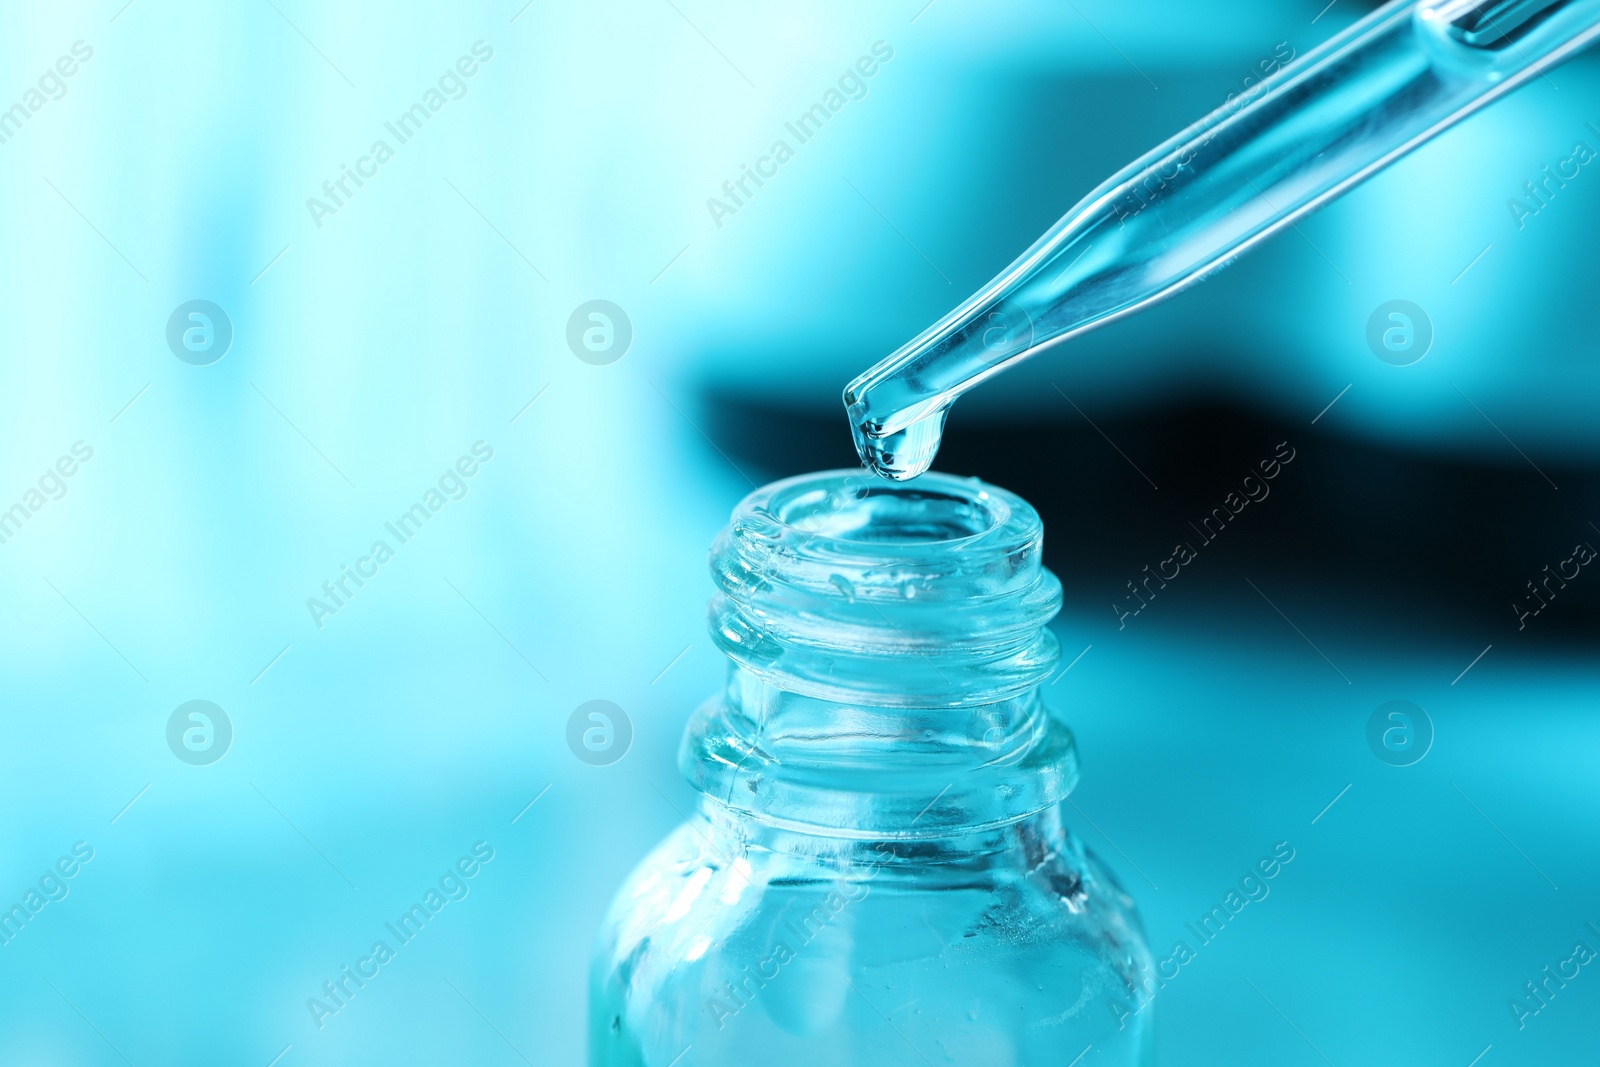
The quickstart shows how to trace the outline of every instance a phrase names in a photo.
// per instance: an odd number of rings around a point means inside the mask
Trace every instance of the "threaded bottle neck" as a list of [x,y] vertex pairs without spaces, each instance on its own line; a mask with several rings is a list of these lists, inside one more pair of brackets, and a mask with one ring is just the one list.
[[712,800],[772,824],[837,835],[939,836],[1014,821],[1061,801],[1076,781],[1076,758],[1070,735],[1046,710],[1036,689],[1060,660],[1058,645],[1046,625],[1060,607],[1060,583],[1041,563],[1042,523],[1026,501],[976,480],[931,474],[909,484],[887,483],[858,471],[834,471],[776,482],[746,497],[713,547],[711,567],[719,592],[711,604],[711,634],[733,663],[726,692],[700,709],[686,734],[680,760],[687,777]]

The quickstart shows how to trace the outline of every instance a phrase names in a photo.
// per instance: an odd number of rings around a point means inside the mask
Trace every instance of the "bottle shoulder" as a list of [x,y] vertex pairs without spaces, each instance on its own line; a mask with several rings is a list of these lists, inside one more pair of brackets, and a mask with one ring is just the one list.
[[[623,885],[602,933],[593,967],[593,1000],[623,1025],[631,1013],[642,1018],[660,1005],[705,1043],[770,1032],[820,1039],[856,1017],[848,1002],[860,995],[922,998],[930,1028],[948,1025],[968,1039],[994,1024],[1013,1042],[1018,1018],[1042,1028],[1029,1047],[1048,1048],[1048,1031],[1060,1026],[1117,1040],[1119,1011],[1150,963],[1132,901],[1100,863],[1058,821],[1043,820],[1044,825],[1016,830],[1013,847],[973,851],[904,848],[880,862],[843,861],[835,848],[807,854],[746,849],[735,854],[709,825],[684,824],[667,837]],[[733,1015],[743,1020],[732,1037]],[[873,855],[871,844],[854,856]]]
[[1057,819],[1009,831],[1010,846],[973,850],[943,842],[851,842],[843,853],[835,840],[811,853],[744,847],[698,817],[672,831],[625,880],[611,906],[599,951],[616,959],[633,956],[641,944],[668,969],[685,962],[758,951],[763,938],[774,940],[786,932],[799,937],[839,923],[872,928],[873,943],[899,941],[907,956],[935,962],[975,951],[1080,952],[1117,957],[1144,947],[1134,902],[1113,874]]

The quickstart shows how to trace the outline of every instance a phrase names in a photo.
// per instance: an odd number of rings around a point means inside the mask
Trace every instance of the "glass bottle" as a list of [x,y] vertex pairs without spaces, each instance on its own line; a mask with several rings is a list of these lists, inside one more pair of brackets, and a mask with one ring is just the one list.
[[1063,823],[1060,806],[1079,776],[1073,737],[1045,707],[1037,687],[1058,665],[1060,650],[1046,624],[1061,607],[1061,584],[1041,563],[1042,524],[1035,510],[1017,496],[978,481],[937,474],[895,484],[856,471],[835,471],[774,482],[742,500],[712,550],[711,634],[732,661],[726,689],[695,712],[680,749],[679,767],[700,794],[699,808],[626,879],[600,933],[591,972],[589,1037],[591,1067],[982,1065],[986,1067],[1064,1067],[1092,1048],[1095,1065],[1145,1064],[1150,1044],[1149,957],[1131,899]]

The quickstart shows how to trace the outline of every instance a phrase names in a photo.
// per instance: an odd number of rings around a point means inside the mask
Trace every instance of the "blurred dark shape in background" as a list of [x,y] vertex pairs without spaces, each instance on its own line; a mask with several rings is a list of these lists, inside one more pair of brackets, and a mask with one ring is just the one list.
[[[1198,559],[1183,567],[1162,610],[1203,612],[1209,599],[1250,593],[1241,578],[1292,588],[1347,606],[1383,634],[1425,621],[1430,630],[1485,633],[1485,641],[1536,629],[1543,644],[1590,642],[1600,630],[1600,582],[1589,566],[1563,565],[1579,542],[1600,546],[1600,531],[1589,524],[1600,475],[1593,466],[1539,464],[1559,491],[1520,459],[1505,465],[1395,450],[1307,425],[1308,419],[1278,421],[1221,400],[1185,403],[1093,420],[1070,409],[1062,422],[1002,426],[951,421],[937,468],[1001,484],[1034,503],[1046,521],[1046,562],[1063,579],[1069,604],[1088,605],[1116,623],[1112,603],[1137,608],[1125,585],[1162,571],[1177,542],[1192,545]],[[758,407],[726,397],[711,399],[718,444],[758,482],[817,469],[857,465],[842,411],[801,412]],[[1285,441],[1295,456],[1269,481],[1261,477],[1260,462],[1272,460]],[[1511,607],[1540,608],[1529,581],[1549,607],[1522,620]],[[1579,574],[1566,583],[1554,573]]]

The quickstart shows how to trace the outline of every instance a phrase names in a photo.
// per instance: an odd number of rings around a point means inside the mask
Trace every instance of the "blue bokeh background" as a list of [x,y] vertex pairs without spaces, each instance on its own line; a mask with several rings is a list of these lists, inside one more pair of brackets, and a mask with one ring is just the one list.
[[[18,502],[79,441],[94,453],[0,548],[0,906],[18,902],[77,841],[94,854],[0,951],[0,1064],[581,1063],[587,951],[613,886],[693,802],[673,763],[687,711],[719,685],[724,666],[704,635],[704,551],[735,501],[768,471],[718,434],[712,396],[831,412],[841,384],[985,281],[1102,176],[1220,102],[1283,40],[1302,54],[1366,10],[1356,4],[1034,2],[735,5],[695,0],[426,4],[115,1],[7,7],[0,15],[0,107],[19,102],[81,40],[93,53],[0,147],[0,509]],[[1600,948],[1600,737],[1594,645],[1464,632],[1435,604],[1289,596],[1194,594],[1119,631],[1103,605],[1107,589],[1072,589],[1058,627],[1069,656],[1089,647],[1049,695],[1077,732],[1086,773],[1068,816],[1139,900],[1158,956],[1279,840],[1296,848],[1295,862],[1157,998],[1160,1064],[1536,1064],[1587,1062],[1600,1044],[1600,979],[1586,968],[1520,1030],[1506,1003],[1583,941]],[[1471,121],[1198,289],[995,381],[959,409],[972,425],[1051,425],[1054,380],[1108,418],[1203,393],[1303,423],[1341,394],[1318,433],[1493,467],[1593,466],[1600,455],[1592,239],[1600,220],[1600,179],[1586,169],[1520,229],[1504,202],[1600,122],[1600,63],[1581,58]],[[705,205],[878,40],[894,54],[829,125],[721,226]],[[305,1006],[478,841],[494,850],[468,888],[320,1027]],[[480,441],[494,457],[333,616],[316,622],[305,604]],[[492,50],[463,88],[330,216],[306,206],[477,42]],[[1361,342],[1369,310],[1396,296],[1423,304],[1438,330],[1434,353],[1402,374]],[[1366,749],[1367,716],[1391,698],[1427,708],[1438,736],[1427,759],[1394,769]],[[615,701],[633,719],[633,749],[608,768],[578,762],[564,740],[570,711],[591,698]],[[623,360],[593,367],[567,349],[567,317],[591,298],[623,306],[635,333]],[[235,332],[225,359],[193,367],[166,347],[167,318],[191,298],[222,306]],[[223,707],[235,732],[224,759],[192,767],[167,748],[168,716],[195,698]],[[1581,530],[1537,531],[1554,562]]]

